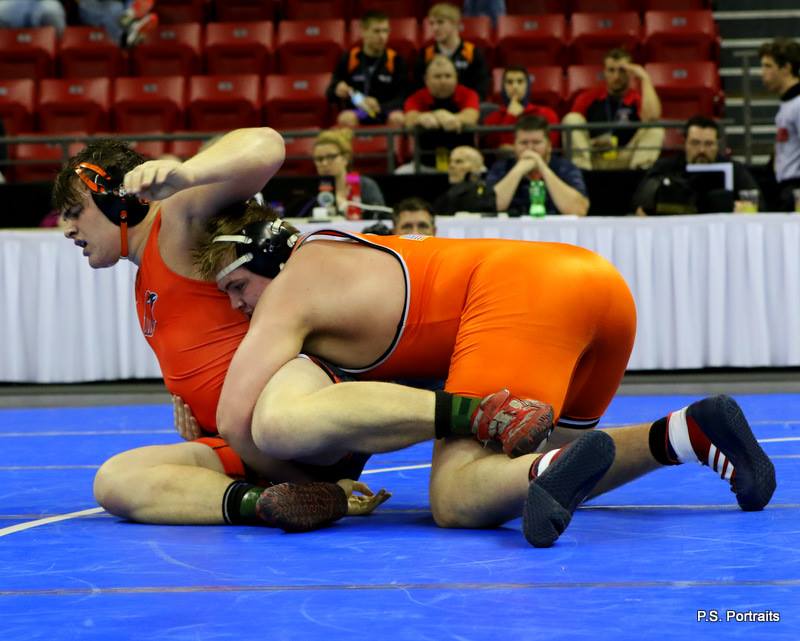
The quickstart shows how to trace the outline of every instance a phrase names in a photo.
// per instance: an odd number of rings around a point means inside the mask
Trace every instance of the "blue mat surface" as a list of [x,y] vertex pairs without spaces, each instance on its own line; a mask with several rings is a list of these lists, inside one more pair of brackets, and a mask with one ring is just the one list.
[[[371,459],[364,479],[373,487],[390,488],[395,496],[369,519],[345,519],[326,530],[295,536],[260,527],[178,527],[129,524],[103,513],[74,517],[12,533],[4,529],[38,519],[95,508],[90,486],[97,467],[112,454],[138,446],[176,442],[170,406],[0,410],[0,640],[77,639],[193,640],[198,639],[387,640],[668,639],[800,639],[800,559],[797,542],[800,531],[800,395],[755,395],[737,397],[778,471],[778,489],[769,508],[760,513],[741,513],[728,486],[706,468],[693,465],[660,470],[586,504],[553,549],[533,550],[521,536],[519,519],[495,530],[442,530],[434,526],[427,503],[428,468],[391,471],[385,469],[430,463],[430,443]],[[660,396],[616,398],[603,421],[606,427],[649,421],[696,398]],[[724,620],[756,611],[778,622]]]

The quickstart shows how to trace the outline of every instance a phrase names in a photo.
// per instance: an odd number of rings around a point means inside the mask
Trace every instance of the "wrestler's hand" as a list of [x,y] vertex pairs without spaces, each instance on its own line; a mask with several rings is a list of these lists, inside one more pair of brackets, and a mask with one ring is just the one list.
[[183,399],[176,395],[172,395],[174,423],[178,433],[184,440],[191,441],[201,437],[203,433],[188,404],[184,403]]
[[144,200],[151,201],[161,200],[190,187],[194,186],[192,174],[181,161],[173,160],[165,160],[148,161],[136,167],[125,175],[123,183],[126,192],[134,194]]
[[[391,497],[391,493],[382,488],[376,495],[366,484],[348,479],[343,479],[336,483],[346,492],[348,499],[348,516],[361,516],[370,514],[380,505]],[[353,495],[354,491],[359,492],[361,495]]]

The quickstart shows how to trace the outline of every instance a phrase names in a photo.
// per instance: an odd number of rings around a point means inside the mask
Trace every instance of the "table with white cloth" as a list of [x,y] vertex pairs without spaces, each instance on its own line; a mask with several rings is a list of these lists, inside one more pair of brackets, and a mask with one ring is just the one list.
[[[637,337],[629,365],[630,370],[697,369],[711,367],[800,367],[800,214],[721,215],[639,218],[521,218],[441,217],[437,220],[438,236],[457,238],[503,238],[570,243],[598,252],[616,265],[630,286],[638,308]],[[111,269],[91,270],[80,250],[56,230],[0,230],[0,382],[63,383],[160,377],[157,362],[141,334],[133,299],[135,266],[123,260]],[[370,221],[338,221],[330,223],[303,223],[302,230],[328,228],[360,232]]]

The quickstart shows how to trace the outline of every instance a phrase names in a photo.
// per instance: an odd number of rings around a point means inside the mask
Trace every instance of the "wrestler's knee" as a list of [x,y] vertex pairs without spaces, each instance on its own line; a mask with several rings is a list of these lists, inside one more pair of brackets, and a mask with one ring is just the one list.
[[110,513],[124,518],[128,515],[129,501],[132,492],[136,491],[137,485],[130,482],[130,473],[134,463],[133,458],[123,453],[111,458],[101,465],[94,478],[93,491],[95,499],[100,506]]
[[284,460],[295,458],[305,453],[303,442],[305,440],[301,422],[297,417],[297,413],[291,404],[271,402],[267,404],[259,402],[254,412],[252,422],[252,434],[255,445],[263,453]]
[[483,518],[479,515],[469,499],[469,490],[451,478],[440,478],[432,479],[430,490],[430,504],[433,518],[437,526],[444,528],[477,528],[487,526]]

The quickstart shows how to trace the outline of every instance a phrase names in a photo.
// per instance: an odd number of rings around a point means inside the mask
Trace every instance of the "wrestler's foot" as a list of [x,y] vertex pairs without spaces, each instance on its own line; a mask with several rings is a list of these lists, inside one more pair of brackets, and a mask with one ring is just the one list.
[[347,514],[348,506],[348,498],[345,492],[339,485],[325,482],[314,482],[302,484],[286,482],[266,488],[258,498],[256,509],[257,516],[270,527],[277,527],[289,532],[302,532],[317,529],[336,521]]
[[731,487],[742,510],[755,511],[763,509],[769,502],[776,487],[775,469],[772,463],[757,441],[741,409],[734,399],[724,394],[697,401],[669,416],[670,441],[677,446],[676,451],[681,461],[688,457],[687,443],[675,438],[678,434],[689,434],[689,444],[693,454],[701,464],[709,466],[723,478],[730,480]]
[[571,444],[555,462],[530,484],[523,514],[523,533],[530,544],[536,547],[549,547],[555,542],[567,527],[575,510],[611,466],[615,455],[615,446],[612,438],[602,431],[593,431],[585,434]]
[[548,404],[530,399],[522,399],[512,396],[508,389],[504,389],[482,399],[471,420],[473,431],[479,441],[486,443],[491,440],[501,443],[505,453],[512,458],[534,452],[541,442],[547,438],[553,429],[553,408]]

